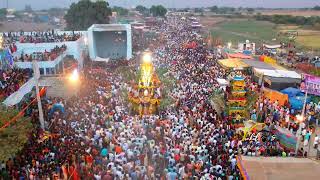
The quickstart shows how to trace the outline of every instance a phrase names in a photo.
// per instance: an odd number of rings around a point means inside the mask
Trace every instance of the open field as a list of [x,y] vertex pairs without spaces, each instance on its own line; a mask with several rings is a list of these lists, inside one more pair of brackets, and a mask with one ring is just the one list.
[[226,21],[222,23],[219,23],[219,25],[212,28],[212,30],[211,30],[213,38],[218,38],[222,39],[222,41],[226,42],[230,41],[234,43],[243,42],[246,40],[249,40],[257,43],[270,42],[272,41],[272,39],[276,38],[277,32],[275,28],[274,24],[267,22],[248,20],[238,19],[234,19],[232,20]]
[[320,49],[320,31],[303,29],[304,28],[297,26],[293,26],[281,25],[277,27],[277,28],[279,32],[284,32],[288,30],[293,30],[297,31],[298,35],[296,41],[297,45],[305,48],[309,50],[316,50]]
[[304,17],[311,16],[320,16],[320,11],[310,10],[266,10],[264,11],[256,11],[257,14],[259,12],[263,15],[284,15],[301,16],[306,16]]
[[218,24],[225,21],[229,21],[228,20],[227,18],[219,17],[210,17],[206,16],[208,17],[199,17],[200,21],[201,24],[205,27],[213,27]]
[[307,50],[320,50],[320,31],[305,29],[303,27],[294,25],[276,25],[272,23],[268,22],[251,20],[245,19],[223,19],[225,20],[216,21],[213,25],[204,27],[209,29],[213,38],[218,39],[225,43],[227,42],[231,42],[236,45],[239,42],[244,42],[245,40],[249,40],[258,44],[267,43],[278,43],[286,37],[284,36],[278,36],[279,32],[284,32],[290,30],[294,30],[298,32],[298,35],[296,40],[297,46]]

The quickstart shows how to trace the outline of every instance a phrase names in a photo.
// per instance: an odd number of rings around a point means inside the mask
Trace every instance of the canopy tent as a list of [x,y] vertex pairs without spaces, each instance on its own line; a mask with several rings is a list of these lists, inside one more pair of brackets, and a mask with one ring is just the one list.
[[266,83],[265,85],[270,88],[276,90],[282,90],[289,87],[293,87],[298,86],[301,82],[301,75],[295,72],[296,71],[280,70],[273,70],[265,69],[253,68],[254,78],[255,81],[260,83],[261,80]]
[[226,55],[230,58],[234,58],[245,59],[253,59],[253,57],[249,55],[246,55],[242,53],[229,53]]
[[284,105],[289,102],[288,95],[283,93],[282,93],[278,91],[273,90],[268,88],[263,88],[263,90],[264,96],[272,101],[276,101],[277,100],[280,105]]
[[239,59],[235,58],[231,58],[233,59],[223,59],[218,61],[218,62],[222,67],[226,68],[230,68],[239,69],[248,68],[249,66],[245,63]]
[[280,91],[281,90],[288,87],[297,86],[301,83],[301,79],[287,78],[280,77],[282,78],[276,77],[271,77],[265,76],[263,79],[266,84],[267,82],[269,88]]
[[254,68],[265,69],[276,70],[274,69],[276,68],[271,65],[261,61],[253,60],[243,59],[242,61],[248,65]]
[[303,107],[303,103],[305,103],[299,100],[294,97],[290,97],[289,100],[289,102],[291,106],[291,108],[297,110],[301,110]]
[[291,87],[281,90],[281,93],[286,94],[290,97],[292,97],[296,96],[300,93],[302,92],[299,90],[299,89]]
[[254,73],[259,74],[261,74],[265,76],[275,77],[282,78],[288,78],[301,79],[301,75],[294,71],[282,70],[274,70],[266,69],[254,68]]
[[264,62],[271,65],[272,66],[276,69],[280,69],[285,70],[287,69],[277,64],[277,60],[273,58],[268,56],[263,55],[259,57],[259,60],[262,62]]

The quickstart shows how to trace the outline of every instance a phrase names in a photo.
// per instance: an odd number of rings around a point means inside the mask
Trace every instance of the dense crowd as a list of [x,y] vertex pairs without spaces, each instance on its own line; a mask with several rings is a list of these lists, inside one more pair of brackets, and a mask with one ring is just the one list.
[[23,62],[36,60],[37,61],[52,61],[54,60],[64,52],[66,51],[67,47],[66,45],[61,45],[63,46],[56,46],[52,49],[49,51],[45,50],[44,52],[35,52],[31,54],[24,54],[22,53],[20,57],[15,57],[15,61],[21,61]]
[[[124,179],[166,179],[170,180],[187,179],[240,179],[240,175],[236,158],[237,154],[252,155],[279,156],[287,151],[280,147],[277,139],[269,131],[259,135],[254,132],[247,138],[243,139],[229,119],[222,113],[217,112],[210,101],[210,94],[221,88],[215,78],[226,78],[228,75],[225,70],[219,68],[214,53],[203,46],[203,39],[192,31],[187,22],[174,20],[173,24],[170,19],[157,28],[162,33],[165,43],[158,44],[154,51],[154,65],[158,68],[165,68],[169,71],[165,74],[171,79],[175,79],[175,85],[168,95],[174,100],[173,104],[167,107],[157,115],[140,116],[130,115],[127,103],[121,94],[124,90],[130,90],[130,83],[114,70],[120,65],[111,63],[104,69],[84,69],[81,91],[78,96],[67,101],[60,99],[47,99],[44,105],[47,118],[46,125],[50,132],[45,132],[36,128],[21,153],[15,157],[1,164],[1,176],[5,179],[10,177],[16,179],[95,179],[99,180]],[[182,45],[189,42],[198,42],[194,47],[189,48]],[[60,106],[60,111],[50,112],[54,106]],[[122,63],[126,66],[136,66],[137,63]],[[268,126],[277,125],[272,120]],[[213,59],[207,59],[213,55]]]
[[[299,122],[295,119],[301,114],[301,110],[297,110],[290,108],[290,104],[286,103],[287,104],[280,104],[278,100],[273,101],[269,100],[271,99],[265,98],[262,94],[257,101],[256,106],[251,112],[251,119],[257,121],[262,122],[268,125],[275,125],[282,128],[287,129],[291,133],[295,135],[298,133],[299,126]],[[305,153],[304,149],[305,150],[309,144],[311,139],[311,134],[314,133],[314,126],[311,126],[311,124],[318,124],[317,119],[320,112],[320,101],[318,104],[311,102],[306,104],[306,110],[305,112],[306,120],[300,124],[301,128],[301,132],[299,132],[302,138],[301,139],[303,143],[301,153]],[[313,144],[318,144],[317,138]],[[307,155],[305,154],[299,154],[302,155]]]
[[5,43],[10,44],[15,42],[26,43],[42,43],[59,42],[74,41],[78,40],[81,36],[81,34],[80,33],[76,33],[66,34],[67,33],[59,34],[57,33],[52,30],[53,31],[41,32],[32,32],[28,33],[22,32],[12,32],[2,33],[5,40]]
[[7,97],[18,90],[29,78],[30,77],[29,73],[25,70],[17,69],[11,69],[7,70],[0,70],[0,95],[2,98],[6,98]]

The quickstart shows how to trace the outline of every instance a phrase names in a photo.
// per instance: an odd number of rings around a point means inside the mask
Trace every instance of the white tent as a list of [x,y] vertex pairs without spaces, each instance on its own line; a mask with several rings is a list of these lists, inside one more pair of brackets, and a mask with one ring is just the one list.
[[265,76],[281,78],[286,78],[301,79],[301,75],[294,71],[282,70],[276,70],[264,69],[254,68],[254,72],[259,74],[263,74]]

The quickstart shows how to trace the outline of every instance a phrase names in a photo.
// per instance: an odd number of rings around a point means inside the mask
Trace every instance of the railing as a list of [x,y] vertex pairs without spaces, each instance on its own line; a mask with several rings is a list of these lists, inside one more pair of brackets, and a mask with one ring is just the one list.
[[[62,54],[58,56],[55,60],[51,61],[40,61],[38,62],[39,68],[55,68],[57,64],[58,64],[63,60],[66,55],[66,52],[63,52]],[[29,68],[32,69],[33,65],[32,66],[32,62],[16,62],[14,63],[16,67],[23,69]]]

